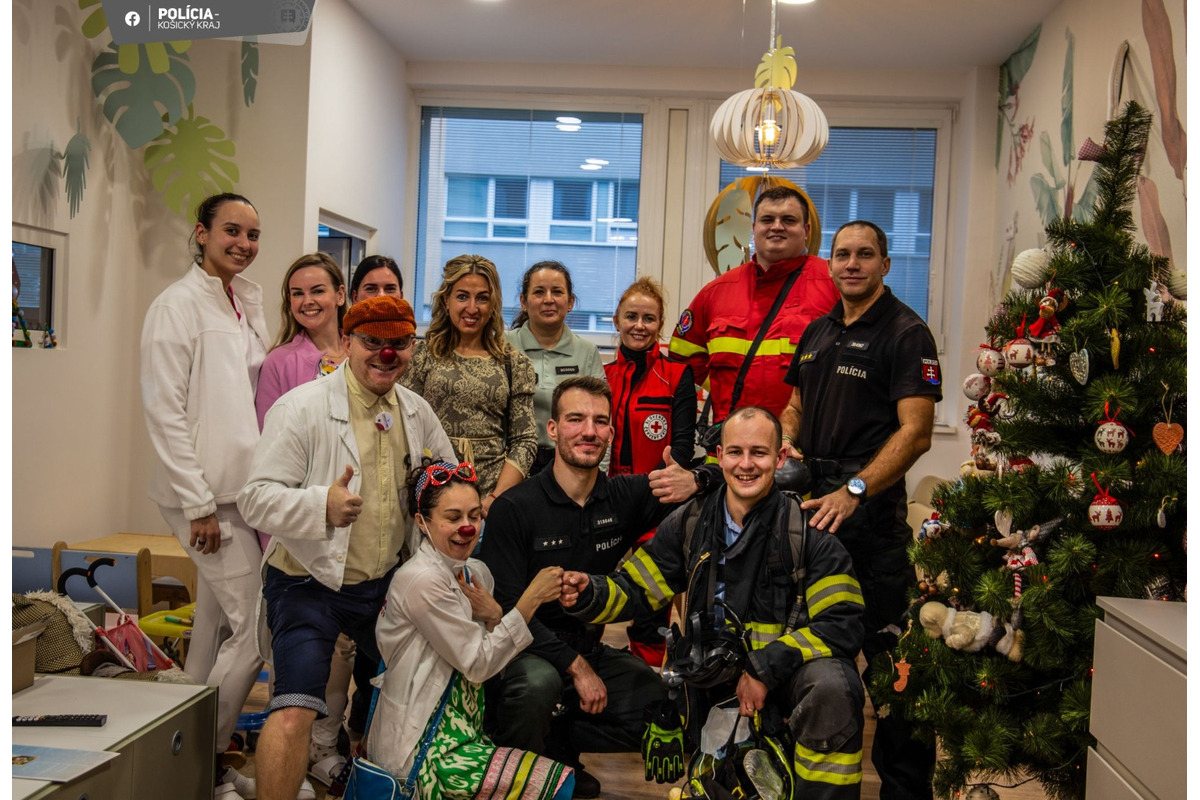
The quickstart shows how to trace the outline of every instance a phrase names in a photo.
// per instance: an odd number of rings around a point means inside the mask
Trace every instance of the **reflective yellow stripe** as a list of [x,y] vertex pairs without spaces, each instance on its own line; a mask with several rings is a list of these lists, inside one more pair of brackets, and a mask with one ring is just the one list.
[[820,657],[830,657],[832,653],[831,649],[818,637],[812,634],[810,628],[802,628],[785,636],[781,636],[778,640],[789,646],[800,650],[804,655],[806,661]]
[[807,781],[839,785],[850,785],[862,782],[862,749],[852,753],[813,751],[796,742],[793,763],[797,777]]
[[[717,337],[710,340],[708,344],[708,350],[709,354],[726,353],[745,355],[749,350],[752,340],[743,339],[734,337]],[[775,339],[764,339],[760,344],[754,356],[774,356],[795,354],[796,346],[788,337]]]
[[708,352],[704,346],[695,344],[687,340],[680,337],[672,337],[669,347],[669,352],[687,358],[697,354]]
[[606,580],[609,596],[606,606],[601,614],[591,621],[594,623],[607,623],[615,620],[625,605],[627,598],[618,585],[610,578],[605,577]]
[[781,624],[748,622],[746,628],[750,646],[752,650],[758,650],[763,648],[780,637],[785,627]]
[[806,600],[810,615],[814,617],[827,608],[839,602],[848,602],[860,605],[864,604],[860,583],[856,579],[848,575],[842,574],[826,577],[816,582],[806,590]]
[[629,576],[633,582],[644,589],[647,596],[647,601],[652,609],[658,610],[667,604],[673,594],[657,566],[645,551],[639,548],[625,563],[622,568]]

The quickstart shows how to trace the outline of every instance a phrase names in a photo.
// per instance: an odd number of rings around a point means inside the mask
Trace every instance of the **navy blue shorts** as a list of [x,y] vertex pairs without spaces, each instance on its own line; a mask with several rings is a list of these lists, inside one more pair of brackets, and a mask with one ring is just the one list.
[[330,589],[311,576],[293,577],[268,565],[263,586],[267,609],[267,621],[272,637],[272,658],[275,674],[274,693],[268,707],[269,711],[287,707],[300,707],[315,710],[320,718],[326,716],[325,688],[329,678],[332,655],[339,634],[344,633],[355,642],[360,651],[378,661],[379,654],[375,639],[375,627],[392,578],[392,572],[381,578],[343,587],[339,592]]

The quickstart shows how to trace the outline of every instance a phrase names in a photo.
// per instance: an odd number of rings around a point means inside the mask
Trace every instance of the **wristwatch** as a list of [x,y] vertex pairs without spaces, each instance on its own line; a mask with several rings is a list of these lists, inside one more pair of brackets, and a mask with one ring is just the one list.
[[860,501],[864,499],[867,489],[866,483],[860,477],[852,477],[845,484],[849,493]]
[[704,470],[698,468],[691,470],[696,483],[696,493],[701,494],[705,493],[709,487],[710,482],[708,473]]

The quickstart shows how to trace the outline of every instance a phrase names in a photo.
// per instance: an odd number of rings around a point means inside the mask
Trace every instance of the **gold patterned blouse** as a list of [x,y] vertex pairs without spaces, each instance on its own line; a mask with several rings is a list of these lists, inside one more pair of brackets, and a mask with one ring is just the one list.
[[[466,357],[452,352],[448,358],[438,359],[420,342],[400,383],[426,399],[441,422],[459,458],[473,464],[479,476],[478,488],[484,497],[495,488],[505,460],[526,476],[538,447],[533,410],[534,372],[530,359],[518,350],[513,353],[512,382],[512,401],[510,407],[508,378],[503,364],[490,357]],[[506,410],[510,409],[506,431],[504,422]]]

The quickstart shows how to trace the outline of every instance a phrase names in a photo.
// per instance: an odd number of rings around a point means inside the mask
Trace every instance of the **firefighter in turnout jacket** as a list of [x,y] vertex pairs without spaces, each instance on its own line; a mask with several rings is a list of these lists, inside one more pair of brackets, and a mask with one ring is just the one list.
[[663,520],[653,541],[637,551],[619,571],[606,576],[566,572],[562,604],[576,617],[598,624],[629,619],[637,608],[664,608],[675,594],[687,591],[687,619],[699,621],[704,630],[687,632],[709,652],[719,651],[722,632],[739,623],[749,652],[734,661],[704,654],[699,661],[686,655],[691,647],[670,648],[664,676],[680,674],[689,690],[689,730],[699,729],[711,701],[736,693],[740,715],[750,717],[770,704],[786,719],[794,742],[793,765],[797,797],[818,800],[848,800],[859,797],[861,784],[863,690],[852,660],[863,642],[863,598],[847,552],[836,537],[807,527],[797,498],[774,487],[774,474],[783,461],[780,424],[767,410],[747,406],[734,412],[725,423],[718,459],[725,482],[723,489],[695,498]]

